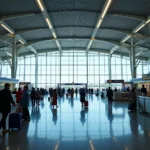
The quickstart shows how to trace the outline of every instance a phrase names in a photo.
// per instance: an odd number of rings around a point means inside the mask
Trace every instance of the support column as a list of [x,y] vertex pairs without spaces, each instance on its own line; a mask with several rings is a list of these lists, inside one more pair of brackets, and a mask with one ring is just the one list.
[[38,56],[39,55],[35,54],[35,88],[39,87],[38,86]]
[[24,55],[24,70],[23,77],[23,81],[25,81],[25,77],[26,67],[25,63],[26,65],[26,60],[25,62],[26,58]]
[[73,84],[74,82],[74,49],[73,51]]
[[132,78],[136,78],[136,66],[135,53],[135,47],[133,45],[133,38],[131,35],[131,44],[130,57],[130,62],[131,72]]
[[3,66],[1,59],[0,61],[0,78],[2,75],[2,64]]
[[87,90],[88,88],[88,50],[86,53],[86,77],[87,79],[86,78],[87,82]]
[[47,69],[48,71],[47,62],[47,58],[48,56],[46,51],[46,88],[48,88],[47,81],[47,72],[48,74]]
[[121,78],[123,81],[123,66],[122,59],[123,61],[123,56],[121,56]]
[[62,61],[62,52],[60,52],[60,89],[61,87],[61,81],[62,83],[61,78],[62,74],[61,73]]
[[99,58],[99,91],[100,89],[100,53],[98,54]]
[[16,38],[14,35],[14,45],[12,51],[12,60],[11,73],[11,78],[16,78],[17,70],[18,54],[16,44]]
[[111,67],[111,60],[112,54],[109,54],[108,61],[108,66],[109,76],[109,80],[113,79],[112,78]]

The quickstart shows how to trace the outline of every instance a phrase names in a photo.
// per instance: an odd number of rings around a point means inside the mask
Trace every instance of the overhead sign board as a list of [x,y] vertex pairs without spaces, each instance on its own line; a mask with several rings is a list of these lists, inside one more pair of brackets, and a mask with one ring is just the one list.
[[143,76],[142,74],[142,79],[145,80],[150,80],[150,74],[144,74]]
[[124,83],[124,80],[107,80],[107,83]]

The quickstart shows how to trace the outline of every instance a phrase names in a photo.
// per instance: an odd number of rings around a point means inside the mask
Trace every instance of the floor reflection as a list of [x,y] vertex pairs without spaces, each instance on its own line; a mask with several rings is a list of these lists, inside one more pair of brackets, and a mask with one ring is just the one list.
[[52,120],[54,123],[54,125],[56,125],[58,117],[57,114],[57,109],[52,109]]
[[41,102],[39,107],[30,107],[31,120],[30,123],[23,123],[23,128],[19,131],[13,131],[5,135],[0,141],[0,150],[8,149],[13,150],[25,150],[32,149],[30,150],[50,149],[54,150],[56,149],[61,150],[73,149],[71,150],[80,149],[86,150],[91,149],[99,150],[100,149],[110,150],[114,150],[129,149],[127,150],[141,149],[147,150],[150,146],[149,140],[150,134],[150,117],[146,115],[135,113],[128,112],[127,107],[129,103],[119,102],[113,102],[112,107],[108,106],[108,103],[106,99],[102,99],[94,95],[90,95],[86,98],[89,100],[89,107],[81,107],[79,95],[74,95],[74,99],[63,97],[58,99],[58,108],[53,109],[50,102],[48,100],[48,96],[45,97],[44,101]]

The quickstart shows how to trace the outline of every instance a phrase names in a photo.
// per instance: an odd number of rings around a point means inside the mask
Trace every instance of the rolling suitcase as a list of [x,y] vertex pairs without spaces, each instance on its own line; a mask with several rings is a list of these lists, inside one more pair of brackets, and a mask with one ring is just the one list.
[[11,113],[9,116],[9,129],[15,129],[18,128],[16,129],[21,129],[22,123],[21,121],[22,115],[21,113]]
[[88,107],[88,101],[85,100],[84,105],[86,107]]
[[16,109],[16,113],[20,113],[23,114],[23,108],[21,107],[17,107]]
[[131,111],[136,111],[136,102],[132,101],[130,101],[128,105],[128,110]]

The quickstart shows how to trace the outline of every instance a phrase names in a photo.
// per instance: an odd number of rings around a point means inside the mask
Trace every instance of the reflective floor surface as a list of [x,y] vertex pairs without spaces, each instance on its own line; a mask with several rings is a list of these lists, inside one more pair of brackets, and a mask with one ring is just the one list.
[[0,140],[0,150],[150,150],[150,116],[145,114],[136,113],[132,113],[128,112],[127,107],[127,103],[119,102],[114,102],[112,108],[108,107],[107,100],[91,96],[88,97],[89,103],[89,108],[82,108],[80,103],[79,96],[75,96],[74,100],[63,98],[58,99],[58,109],[52,109],[47,96],[45,96],[44,100],[39,107],[30,107],[31,120],[30,123],[24,122],[22,128],[20,131],[15,130],[8,133]]

